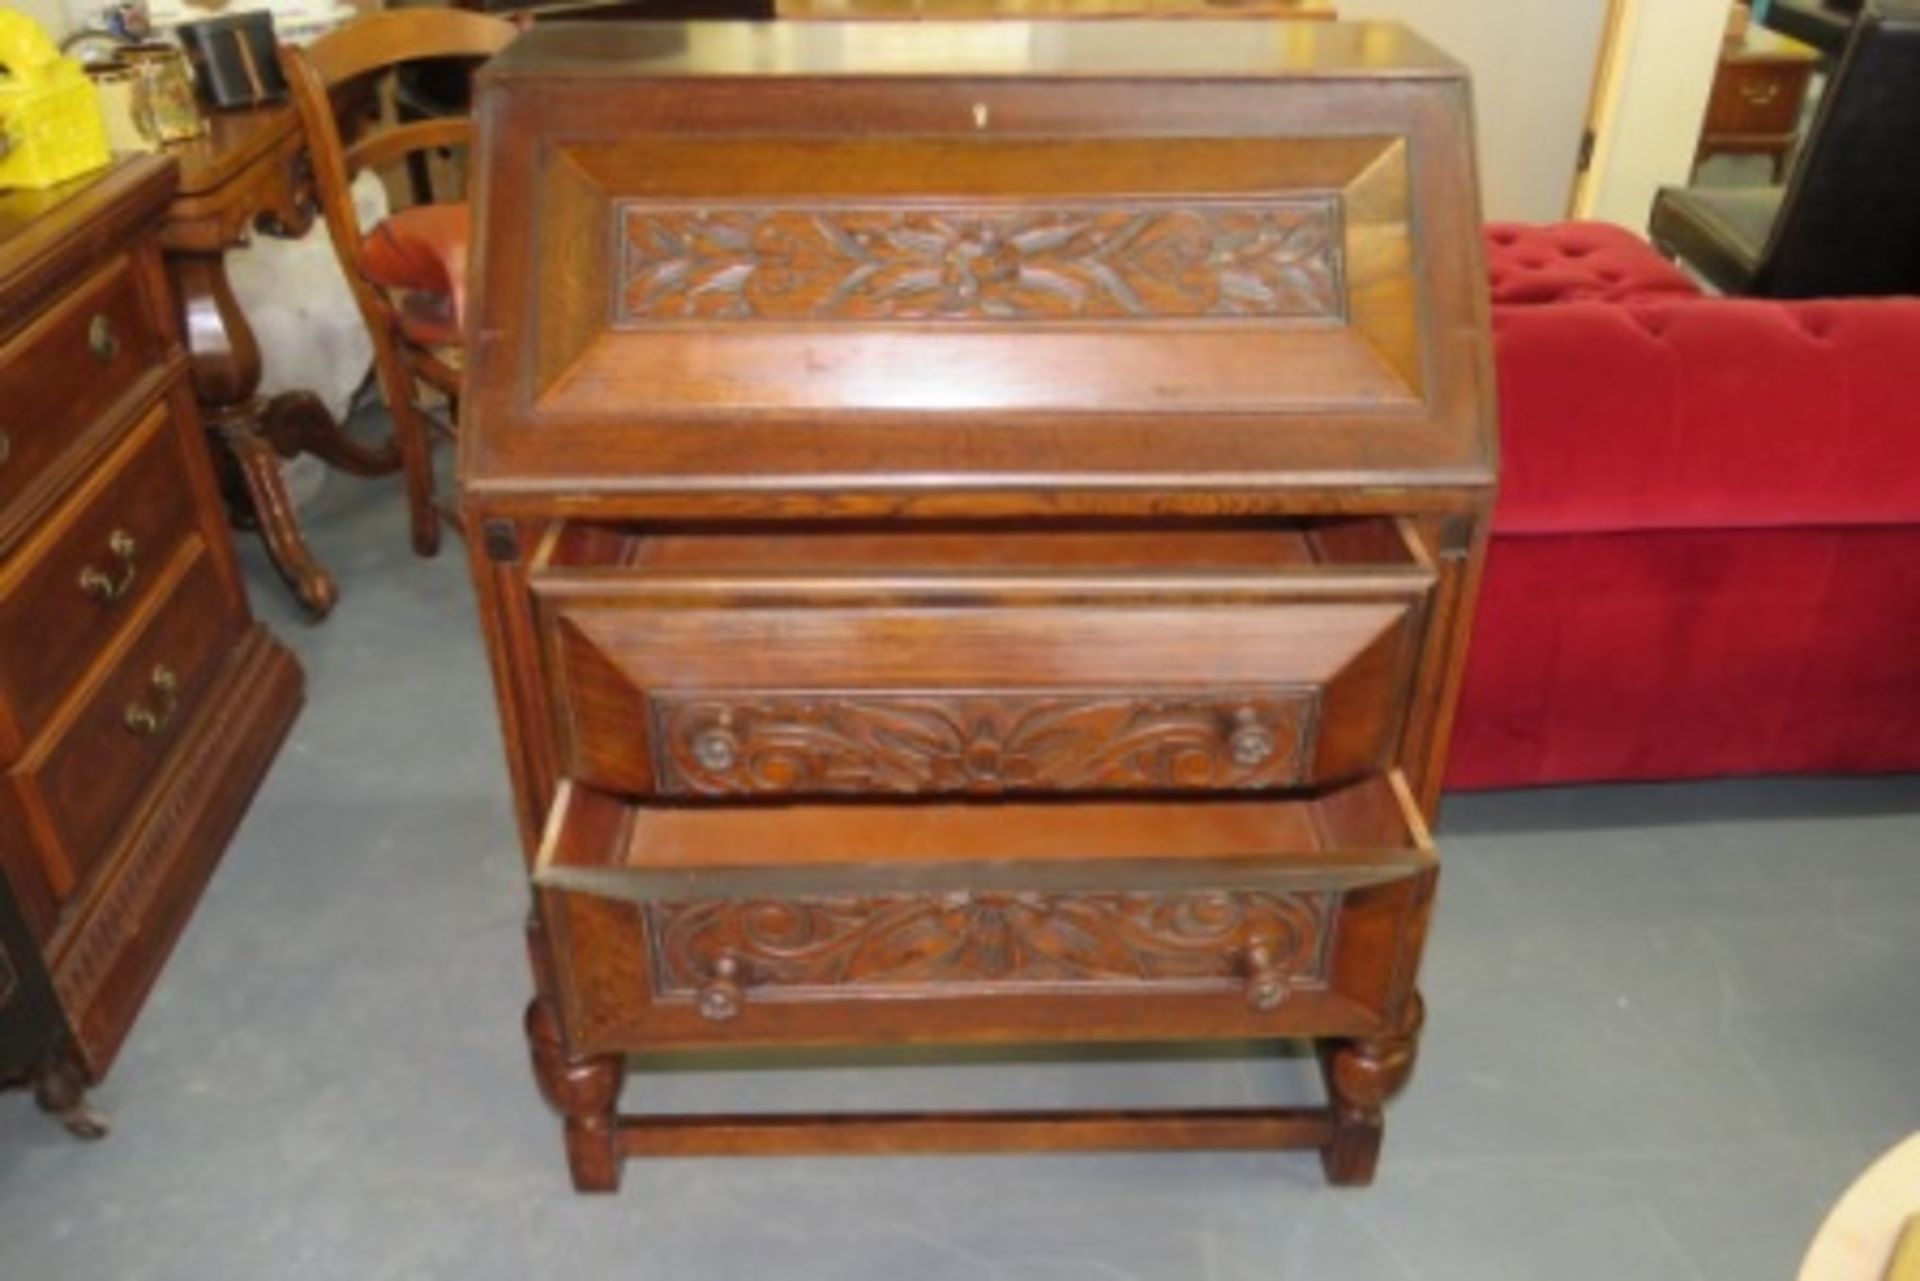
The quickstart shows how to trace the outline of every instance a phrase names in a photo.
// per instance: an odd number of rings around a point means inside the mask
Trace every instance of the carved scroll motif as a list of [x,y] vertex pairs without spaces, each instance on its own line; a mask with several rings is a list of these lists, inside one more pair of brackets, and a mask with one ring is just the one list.
[[932,896],[664,903],[646,907],[656,995],[692,999],[724,958],[737,967],[754,999],[846,996],[873,989],[970,996],[1064,985],[1137,991],[1145,984],[1206,991],[1241,986],[1245,949],[1257,939],[1269,948],[1271,974],[1294,990],[1324,985],[1336,893],[1200,892],[1185,894],[961,894]]
[[697,699],[655,698],[657,775],[662,792],[685,795],[912,793],[1285,787],[1301,784],[1315,700],[1307,689],[1239,693],[1177,694],[1090,694],[838,693],[795,695],[745,693]]
[[1339,206],[1331,196],[1173,204],[1088,203],[1036,209],[1009,207],[824,207],[713,208],[632,201],[618,210],[620,260],[617,311],[621,323],[703,320],[786,321],[1089,321],[1230,318],[1338,318],[1344,293]]

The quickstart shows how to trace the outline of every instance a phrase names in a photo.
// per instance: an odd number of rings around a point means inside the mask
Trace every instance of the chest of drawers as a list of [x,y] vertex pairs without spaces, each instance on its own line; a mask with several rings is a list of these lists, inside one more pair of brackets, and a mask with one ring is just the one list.
[[1805,104],[1820,58],[1816,49],[1762,27],[1752,26],[1736,41],[1729,41],[1722,49],[1696,154],[1696,167],[1714,154],[1765,154],[1772,158],[1774,183],[1778,184],[1797,143]]
[[140,158],[50,191],[0,196],[0,871],[19,930],[9,940],[50,983],[55,1030],[42,1057],[43,1097],[77,1108],[77,1090],[103,1075],[300,703],[301,675],[291,656],[251,618],[207,461],[155,235],[175,178],[171,162]]
[[[1316,1146],[1336,1183],[1372,1178],[1386,1099],[1408,1076],[1422,1009],[1414,982],[1438,864],[1425,828],[1434,804],[1495,470],[1466,80],[1456,66],[1398,27],[1324,23],[548,27],[522,37],[480,87],[480,199],[461,477],[534,903],[530,936],[537,992],[526,1021],[540,1085],[561,1112],[576,1186],[612,1189],[625,1156],[690,1153],[1193,1146]],[[658,1117],[619,1111],[623,1055],[715,1047],[1310,1038],[1325,1064],[1327,1104],[1311,1108],[1081,1113]]]

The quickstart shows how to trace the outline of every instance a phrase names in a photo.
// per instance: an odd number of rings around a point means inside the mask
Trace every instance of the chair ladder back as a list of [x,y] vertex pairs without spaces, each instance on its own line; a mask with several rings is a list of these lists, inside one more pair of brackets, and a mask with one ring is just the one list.
[[359,139],[344,149],[343,158],[348,181],[367,168],[378,170],[416,153],[449,148],[463,148],[469,143],[471,132],[470,123],[465,117],[446,117],[389,126]]

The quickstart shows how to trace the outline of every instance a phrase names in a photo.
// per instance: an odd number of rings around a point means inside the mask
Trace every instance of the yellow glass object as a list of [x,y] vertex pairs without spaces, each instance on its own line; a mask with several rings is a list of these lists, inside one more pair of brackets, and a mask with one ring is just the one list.
[[43,29],[21,12],[0,9],[0,128],[0,189],[49,187],[108,164],[110,157],[103,115],[95,91],[76,60],[62,57]]

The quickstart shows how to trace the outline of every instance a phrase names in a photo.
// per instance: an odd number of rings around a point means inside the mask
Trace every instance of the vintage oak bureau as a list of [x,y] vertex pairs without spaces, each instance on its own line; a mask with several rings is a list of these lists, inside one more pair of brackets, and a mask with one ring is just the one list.
[[144,156],[46,191],[0,194],[0,901],[0,1077],[34,1074],[41,1101],[80,1133],[98,1130],[81,1092],[105,1073],[298,709],[304,681],[292,656],[251,616],[195,406],[174,298],[161,264],[157,232],[177,179],[173,161]]
[[[1494,480],[1494,434],[1467,82],[1459,67],[1395,25],[1123,23],[551,26],[524,36],[483,73],[461,473],[478,589],[533,887],[531,1049],[580,1189],[614,1188],[623,1158],[658,1153],[1315,1146],[1335,1183],[1373,1176],[1384,1103],[1409,1075],[1422,1011],[1415,980],[1437,869],[1428,838]],[[1324,1063],[1326,1106],[1255,1110],[668,1117],[618,1111],[624,1053],[755,1046],[1310,1038]]]

